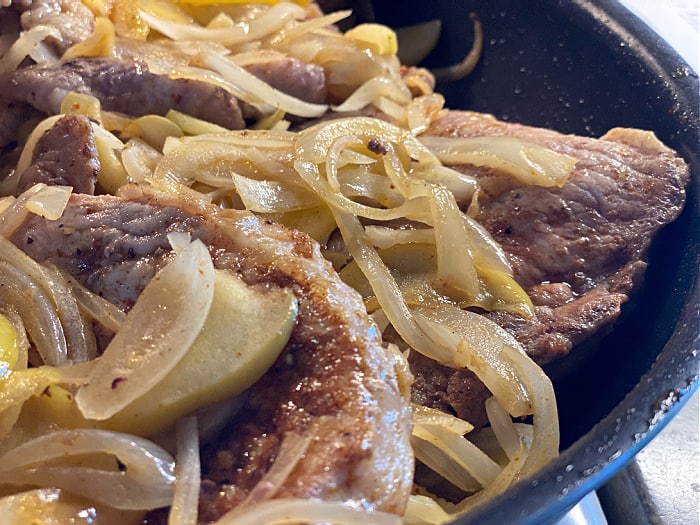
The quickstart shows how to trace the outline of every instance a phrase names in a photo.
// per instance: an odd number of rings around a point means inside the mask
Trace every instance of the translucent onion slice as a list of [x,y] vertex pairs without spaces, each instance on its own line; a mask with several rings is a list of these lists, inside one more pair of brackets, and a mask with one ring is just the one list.
[[61,42],[62,38],[60,33],[56,28],[42,25],[38,25],[27,31],[23,31],[14,43],[4,54],[0,59],[0,73],[4,73],[14,71],[20,64],[33,50],[38,44],[47,38],[51,37]]
[[328,109],[327,105],[307,102],[287,94],[271,86],[253,75],[227,58],[213,54],[204,54],[201,60],[203,64],[218,73],[228,82],[246,93],[240,97],[252,103],[263,102],[292,115],[308,118],[321,117]]
[[412,494],[409,498],[406,510],[403,517],[403,525],[441,525],[455,518],[440,506],[435,499],[425,496]]
[[208,250],[201,241],[196,240],[156,274],[146,287],[130,312],[121,328],[94,367],[87,383],[76,393],[76,402],[83,415],[88,418],[102,420],[110,417],[146,392],[172,370],[189,348],[203,326],[212,301],[214,288],[214,269]]
[[359,507],[346,505],[340,502],[324,501],[286,498],[269,500],[247,508],[241,509],[235,508],[213,524],[216,525],[258,525],[262,523],[269,525],[282,525],[302,523],[323,523],[335,525],[365,525],[369,523],[376,525],[401,525],[401,517],[382,512],[368,512]]
[[25,207],[31,212],[35,214],[50,220],[58,219],[63,213],[70,197],[72,190],[71,186],[43,186],[37,192],[33,192],[26,201]]
[[248,210],[260,213],[283,212],[304,209],[320,205],[320,201],[309,191],[296,185],[274,181],[259,181],[233,174],[233,180],[238,194]]
[[407,105],[411,102],[411,94],[407,87],[401,82],[397,82],[393,79],[386,77],[374,77],[363,84],[357,89],[341,104],[336,106],[332,106],[333,111],[340,112],[351,112],[358,111],[377,101],[382,97],[386,97],[400,104]]
[[426,426],[432,425],[448,427],[455,432],[462,435],[472,431],[474,427],[471,423],[456,417],[443,411],[415,404],[411,404],[413,423],[417,425]]
[[522,352],[520,345],[512,336],[483,316],[448,305],[431,305],[430,309],[418,306],[412,308],[416,321],[432,338],[453,351],[452,359],[455,366],[469,368],[473,371],[512,416],[521,417],[532,413],[530,396],[517,369],[506,359],[508,354]]
[[[131,510],[151,509],[169,505],[172,500],[174,479],[174,459],[165,451],[150,441],[136,436],[95,429],[74,429],[57,431],[34,439],[10,450],[0,458],[0,483],[55,486],[116,508]],[[69,459],[94,454],[105,454],[117,457],[120,467],[109,470],[84,465],[90,463],[87,459],[71,464]]]
[[378,139],[383,142],[400,145],[412,159],[418,162],[435,165],[439,164],[437,157],[415,137],[407,130],[384,121],[368,117],[354,117],[352,118],[344,118],[318,124],[301,132],[295,145],[295,149],[300,160],[318,164],[325,162],[327,154],[333,144],[338,138],[348,135],[354,135],[363,139],[366,143],[372,139]]
[[173,499],[168,518],[168,525],[197,525],[197,519],[200,486],[200,467],[199,446],[198,425],[196,417],[185,417],[178,421],[176,428],[176,438],[177,448],[175,470],[175,482]]
[[85,312],[90,318],[96,321],[109,330],[116,333],[126,320],[126,314],[111,303],[99,295],[94,293],[79,283],[71,276],[54,266],[53,265],[52,270],[61,274],[71,294],[75,299],[81,311]]
[[[467,492],[472,492],[488,485],[495,480],[502,470],[500,466],[469,441],[449,427],[436,425],[419,425],[414,425],[411,437],[411,443],[417,459],[461,489]],[[478,484],[477,488],[473,485],[474,479]]]
[[524,184],[549,187],[556,186],[563,186],[572,171],[577,159],[515,137],[498,136],[459,138],[421,136],[420,141],[434,153],[444,164],[451,165],[466,164],[489,168],[509,174]]
[[26,219],[29,213],[29,211],[26,206],[27,201],[46,187],[42,182],[33,186],[24,192],[17,198],[12,198],[12,200],[0,213],[0,236],[9,238]]
[[[14,494],[0,498],[0,516],[2,516],[4,525],[26,525],[30,523],[38,525],[86,524],[99,522],[100,525],[139,525],[143,520],[144,513],[140,511],[133,512],[113,509],[65,492],[58,488],[42,488]],[[96,515],[98,520],[93,521]]]
[[185,24],[173,22],[156,17],[144,11],[139,11],[139,16],[151,27],[171,39],[177,41],[194,41],[217,42],[229,46],[236,45],[260,39],[266,36],[277,33],[292,20],[304,18],[305,13],[304,9],[292,3],[280,2],[248,22],[239,22],[232,26],[207,28],[194,24]]
[[380,249],[386,249],[397,245],[413,243],[416,244],[435,244],[435,232],[432,228],[420,229],[411,229],[399,230],[392,228],[369,225],[365,227],[365,234],[368,240],[375,246]]
[[479,280],[470,249],[467,242],[467,232],[465,223],[453,195],[443,186],[431,185],[429,197],[430,208],[435,232],[439,285],[446,286],[462,291],[472,298],[476,298],[479,293]]
[[509,459],[513,459],[521,448],[522,443],[522,439],[510,416],[506,410],[502,408],[498,402],[494,397],[490,397],[485,401],[485,406],[490,425],[501,447]]
[[441,363],[447,363],[452,361],[454,352],[447,347],[439,344],[429,337],[413,316],[403,297],[400,289],[395,279],[377,252],[364,236],[361,225],[357,218],[336,209],[332,209],[335,218],[349,253],[368,280],[382,309],[396,330],[407,343],[415,350]]

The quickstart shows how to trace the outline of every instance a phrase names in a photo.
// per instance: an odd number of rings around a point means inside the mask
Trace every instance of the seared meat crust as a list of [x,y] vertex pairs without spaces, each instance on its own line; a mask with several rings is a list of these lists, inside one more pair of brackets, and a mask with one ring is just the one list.
[[158,268],[174,255],[165,236],[172,231],[186,231],[209,246],[216,267],[238,273],[251,286],[291,288],[300,303],[297,323],[289,342],[275,366],[248,392],[243,408],[230,424],[225,437],[203,457],[204,479],[200,519],[212,520],[242,501],[269,468],[283,439],[291,433],[314,435],[307,451],[274,497],[299,497],[349,501],[373,509],[402,513],[411,486],[413,461],[408,439],[411,415],[407,400],[408,380],[392,354],[382,347],[378,332],[369,320],[359,295],[341,281],[322,257],[318,245],[307,236],[243,212],[224,212],[217,208],[164,197],[147,197],[134,190],[125,198],[73,195],[61,220],[47,221],[37,216],[30,217],[11,239],[37,261],[49,261],[127,311]]

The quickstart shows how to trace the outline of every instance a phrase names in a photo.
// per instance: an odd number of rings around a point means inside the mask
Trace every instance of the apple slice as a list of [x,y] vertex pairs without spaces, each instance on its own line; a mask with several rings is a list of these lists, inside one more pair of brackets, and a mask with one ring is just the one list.
[[203,328],[188,351],[168,375],[145,394],[102,423],[102,427],[146,436],[151,435],[173,424],[180,417],[197,409],[243,392],[262,376],[274,362],[286,344],[296,321],[297,303],[293,293],[286,289],[262,289],[248,286],[237,276],[223,270],[215,270],[215,285],[213,301]]

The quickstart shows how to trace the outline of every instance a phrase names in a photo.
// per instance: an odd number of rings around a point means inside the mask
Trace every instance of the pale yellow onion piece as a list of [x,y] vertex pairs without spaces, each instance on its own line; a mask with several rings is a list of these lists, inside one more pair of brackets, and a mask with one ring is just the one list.
[[175,469],[174,473],[176,477],[172,504],[168,516],[168,525],[197,525],[197,520],[201,475],[198,427],[197,417],[189,416],[179,420],[176,425],[176,441],[177,445]]
[[236,45],[260,39],[276,33],[293,20],[303,18],[305,14],[304,9],[297,5],[285,1],[271,7],[260,15],[249,21],[236,23],[233,27],[208,28],[193,24],[183,24],[162,19],[144,11],[139,11],[139,15],[151,28],[156,30],[173,40],[180,41],[196,41],[217,42],[229,46]]
[[126,314],[101,296],[89,290],[68,274],[56,267],[51,267],[53,271],[58,272],[62,275],[66,285],[82,311],[83,311],[92,319],[98,322],[108,330],[114,332],[118,331],[126,319]]
[[143,183],[151,179],[158,164],[163,159],[163,155],[154,148],[144,142],[137,139],[130,139],[121,155],[121,161],[126,172],[129,178],[134,181],[139,183]]
[[226,133],[208,134],[201,134],[193,136],[189,136],[178,140],[171,139],[166,142],[163,153],[168,154],[170,150],[182,145],[198,143],[202,142],[209,143],[220,143],[239,148],[249,148],[253,146],[257,149],[273,152],[278,150],[286,152],[290,151],[298,135],[299,134],[285,131],[264,130],[227,131]]
[[165,154],[156,166],[153,175],[153,179],[173,182],[190,186],[204,173],[208,173],[212,176],[218,176],[223,175],[230,180],[230,173],[234,171],[233,167],[238,163],[243,163],[243,154],[240,150],[219,142],[198,142],[186,143],[172,138],[167,140],[164,149]]
[[80,93],[74,91],[70,91],[62,98],[60,109],[60,113],[65,114],[77,114],[86,116],[97,123],[102,124],[101,111],[101,103],[98,98],[88,94]]
[[425,496],[412,494],[409,499],[402,523],[404,525],[441,525],[455,518],[437,503],[435,499]]
[[501,447],[508,457],[510,459],[514,458],[521,446],[522,439],[509,414],[498,402],[493,396],[486,400],[485,405],[487,415],[492,429]]
[[[515,417],[525,416],[532,413],[531,398],[517,370],[506,358],[507,353],[521,352],[520,345],[504,330],[482,316],[450,305],[431,305],[430,308],[414,306],[412,310],[417,323],[434,339],[452,351],[451,362],[456,367],[469,367],[479,378],[506,409]],[[474,362],[473,353],[480,357],[478,363]],[[469,350],[459,345],[467,344]]]
[[4,525],[26,525],[30,523],[40,525],[53,525],[91,523],[91,516],[98,515],[99,525],[139,525],[143,519],[143,512],[138,511],[132,512],[114,509],[108,506],[100,505],[96,506],[94,502],[67,493],[57,488],[41,488],[5,496],[0,499],[0,516],[2,516]]
[[281,109],[290,114],[302,117],[313,118],[322,116],[328,109],[327,105],[307,102],[287,94],[271,86],[253,75],[227,58],[212,54],[204,54],[201,60],[203,64],[220,74],[225,80],[246,93],[240,97],[247,101],[256,102],[264,102],[276,108]]
[[[89,358],[91,345],[90,337],[91,331],[86,326],[78,309],[75,299],[70,293],[61,275],[55,274],[42,265],[36,262],[13,244],[5,239],[0,237],[0,260],[10,265],[4,269],[10,280],[7,284],[9,290],[13,283],[21,289],[22,274],[27,285],[34,292],[26,294],[24,300],[15,298],[15,301],[21,301],[19,308],[26,309],[29,303],[33,305],[46,316],[42,321],[27,319],[34,343],[47,364],[56,365],[64,364],[68,358],[78,361],[83,361]],[[56,316],[59,322],[56,326]]]
[[466,227],[460,210],[453,195],[441,185],[431,185],[429,201],[435,232],[438,273],[439,284],[454,288],[466,293],[470,298],[476,298],[479,293],[479,280],[467,239]]
[[418,178],[429,182],[442,184],[452,192],[458,202],[468,202],[479,188],[479,183],[476,177],[462,173],[446,166],[439,164],[424,167],[420,165],[413,166],[413,175]]
[[90,321],[79,309],[78,302],[70,290],[63,273],[55,270],[49,263],[42,267],[43,273],[50,285],[50,291],[61,322],[68,346],[68,356],[72,362],[79,363],[94,359],[97,354],[97,347],[94,332]]
[[399,334],[412,348],[426,356],[442,363],[451,362],[453,358],[454,350],[438,344],[430,338],[414,318],[403,297],[400,289],[391,273],[376,251],[366,239],[363,234],[362,227],[357,218],[341,211],[331,208],[349,253],[368,280],[380,305],[393,326]]
[[502,469],[483,452],[457,432],[448,427],[436,425],[418,425],[413,426],[411,441],[416,458],[443,477],[463,490],[469,492],[475,489],[471,480],[476,480],[481,487],[486,487],[498,476]]
[[95,137],[95,143],[100,165],[100,169],[97,176],[97,183],[109,194],[116,195],[119,189],[129,182],[129,175],[121,159],[117,155],[114,149],[99,137]]
[[347,136],[338,137],[330,147],[326,161],[326,176],[331,189],[337,193],[340,189],[340,184],[338,178],[338,170],[340,166],[342,152],[353,146],[362,146],[363,144],[359,138],[353,135],[345,135]]
[[417,243],[422,244],[435,244],[435,232],[432,228],[422,229],[409,229],[399,230],[392,228],[369,225],[365,227],[365,234],[368,240],[375,246],[380,249],[386,249],[401,244]]
[[310,33],[314,33],[323,31],[327,32],[327,28],[350,16],[352,10],[341,10],[322,16],[308,19],[293,25],[289,25],[270,38],[269,47],[278,47],[282,45],[288,45],[290,41],[302,38],[308,38]]
[[327,204],[352,215],[383,221],[406,218],[424,222],[430,221],[427,198],[421,197],[405,201],[400,205],[390,209],[377,208],[352,201],[344,195],[333,191],[327,181],[322,179],[315,164],[296,161],[295,167],[300,176],[317,195]]
[[37,192],[32,194],[26,201],[25,206],[30,212],[50,220],[55,220],[61,217],[70,197],[73,188],[69,186],[45,186]]
[[115,35],[115,28],[111,21],[105,17],[95,17],[95,27],[93,33],[84,40],[73,45],[66,50],[60,59],[64,60],[68,60],[80,57],[103,57],[110,56],[114,53]]
[[42,191],[47,186],[43,183],[39,183],[34,185],[16,198],[12,197],[8,197],[7,204],[0,213],[0,235],[8,239],[26,219],[30,213],[26,206],[27,201],[34,195]]
[[444,164],[451,165],[465,164],[489,168],[506,173],[526,185],[536,185],[548,187],[564,185],[578,160],[567,155],[555,152],[539,145],[515,137],[501,136],[471,137],[461,138],[421,136],[420,141],[434,153]]
[[172,370],[189,348],[201,329],[207,316],[214,294],[214,269],[208,250],[201,241],[196,240],[185,250],[179,254],[156,274],[146,287],[129,313],[125,322],[91,372],[88,382],[76,393],[76,403],[82,414],[89,419],[104,420],[113,415],[146,392]]
[[389,178],[384,175],[377,174],[370,171],[364,166],[348,166],[337,174],[340,185],[340,193],[349,198],[364,197],[381,205],[386,208],[394,208],[399,206],[406,201],[396,189]]
[[501,246],[497,243],[486,229],[477,221],[466,215],[461,214],[465,224],[468,242],[474,261],[476,267],[504,273],[512,276],[512,268],[508,259]]
[[0,261],[0,275],[3,285],[3,296],[5,305],[14,308],[25,321],[25,327],[34,346],[44,362],[52,365],[65,364],[68,360],[68,352],[66,340],[56,308],[47,292],[36,283],[27,272],[6,261]]
[[229,130],[221,126],[199,119],[187,114],[171,109],[166,113],[165,118],[171,121],[179,127],[185,134],[194,135],[217,133],[227,133]]
[[[0,457],[0,482],[16,484],[53,485],[120,509],[133,510],[147,510],[168,505],[172,502],[174,478],[174,459],[164,450],[149,440],[131,435],[96,429],[73,429],[56,431],[33,439],[14,448]],[[112,471],[78,464],[56,464],[57,460],[95,454],[104,454],[115,456],[124,467],[123,472],[116,469]]]
[[419,135],[427,130],[432,121],[437,118],[444,105],[444,96],[434,93],[433,94],[421,96],[410,100],[407,109],[407,119],[408,127],[414,135]]
[[404,84],[387,77],[376,77],[367,81],[358,88],[340,105],[332,106],[332,110],[338,112],[351,112],[358,111],[377,101],[382,97],[387,97],[391,100],[403,105],[408,105],[411,101],[411,94]]
[[512,460],[505,466],[497,477],[487,486],[482,490],[464,499],[455,506],[456,515],[461,515],[477,505],[503,493],[504,491],[521,478],[520,474],[529,455],[529,452],[523,444]]
[[216,521],[213,525],[259,525],[263,523],[267,525],[289,525],[301,523],[325,523],[335,525],[366,525],[370,522],[374,525],[401,525],[401,518],[395,515],[377,511],[373,512],[366,511],[360,506],[347,505],[341,502],[283,498],[269,500],[247,508],[241,509],[235,508]]
[[311,162],[318,164],[325,161],[328,152],[332,144],[338,137],[352,134],[366,141],[373,139],[379,139],[384,143],[393,143],[401,146],[412,160],[429,164],[439,165],[439,160],[435,155],[407,130],[381,120],[369,117],[354,117],[352,118],[343,118],[317,124],[301,132],[295,145],[299,160]]
[[[533,430],[532,441],[527,457],[517,476],[521,479],[531,475],[541,468],[559,453],[559,424],[558,413],[554,389],[550,380],[540,367],[522,351],[509,353],[508,359],[513,367],[517,370],[529,392],[532,406]],[[509,334],[503,330],[505,336]]]
[[346,37],[357,41],[363,45],[369,46],[372,51],[381,54],[396,54],[398,50],[398,43],[396,33],[388,27],[380,24],[372,23],[364,23],[353,27],[344,33]]
[[42,25],[38,25],[27,31],[22,32],[19,37],[0,59],[0,73],[4,73],[14,71],[26,57],[31,53],[35,46],[48,37],[52,37],[60,41],[62,38],[60,33],[56,28]]
[[294,185],[273,181],[260,181],[234,174],[232,175],[236,190],[247,209],[254,212],[262,213],[283,212],[304,209],[320,205],[320,201],[309,191]]
[[440,410],[416,404],[411,404],[413,424],[424,425],[435,425],[448,427],[461,435],[465,434],[472,431],[474,427],[471,423]]

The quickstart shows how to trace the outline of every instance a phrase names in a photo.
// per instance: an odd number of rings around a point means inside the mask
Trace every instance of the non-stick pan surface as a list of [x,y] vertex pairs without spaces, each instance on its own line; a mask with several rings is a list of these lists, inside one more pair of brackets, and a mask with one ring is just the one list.
[[652,247],[645,282],[624,307],[621,318],[609,331],[547,370],[555,381],[561,420],[562,455],[534,478],[525,480],[498,498],[457,522],[461,524],[548,523],[558,518],[588,492],[601,486],[617,472],[651,439],[698,387],[700,312],[699,270],[700,266],[700,183],[699,84],[697,76],[662,39],[615,1],[549,1],[543,0],[423,1],[408,0],[400,3],[374,1],[376,19],[397,27],[435,18],[443,20],[443,32],[437,48],[427,60],[428,66],[442,66],[457,61],[469,49],[473,35],[468,13],[477,12],[485,32],[483,58],[473,74],[461,81],[437,86],[446,97],[448,107],[489,112],[504,120],[552,128],[562,132],[598,136],[617,125],[653,130],[661,140],[677,150],[690,165],[693,175],[685,210],[679,220],[662,231]]

